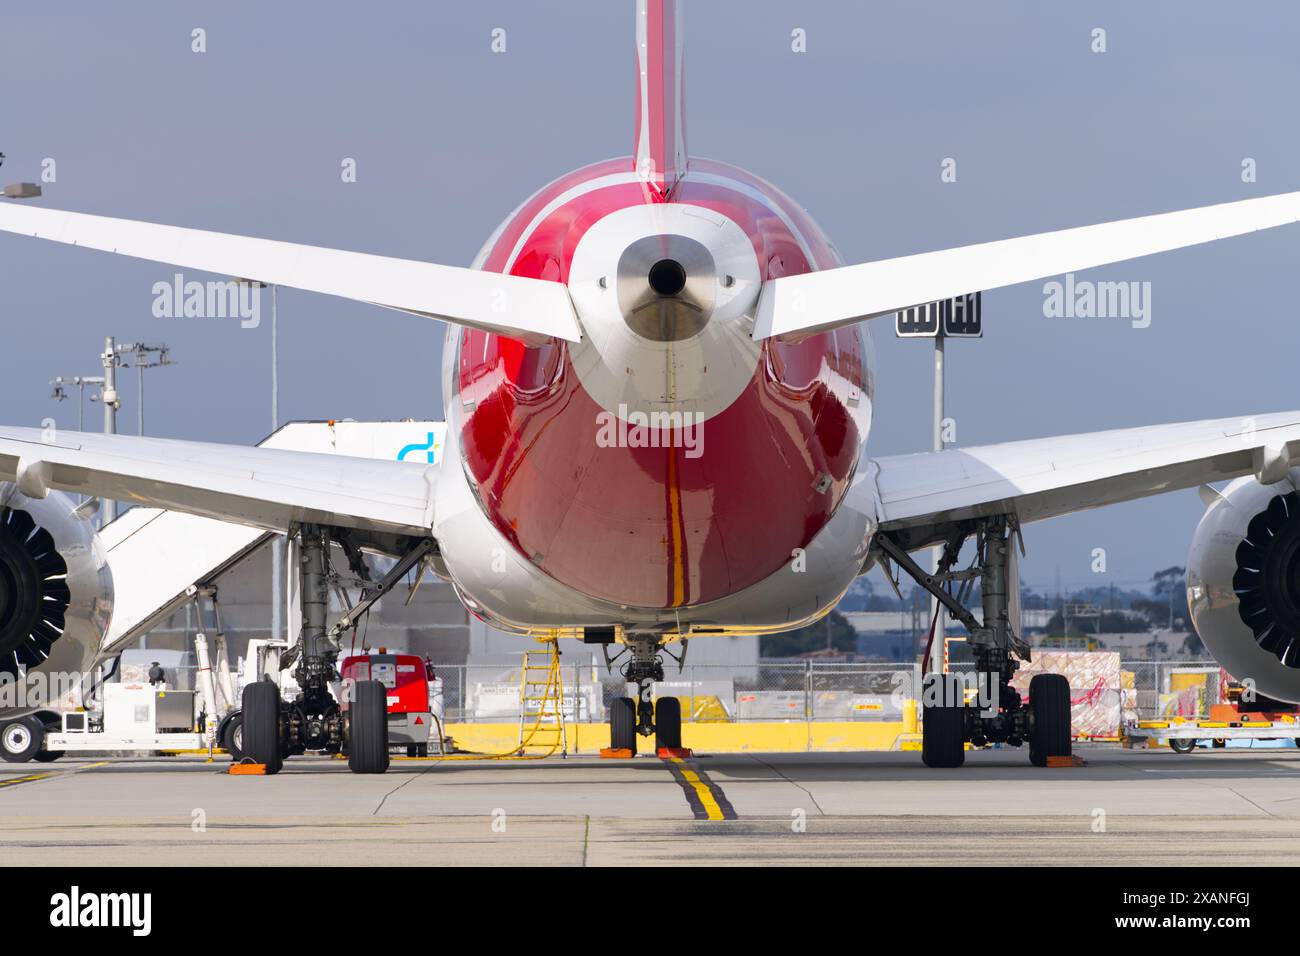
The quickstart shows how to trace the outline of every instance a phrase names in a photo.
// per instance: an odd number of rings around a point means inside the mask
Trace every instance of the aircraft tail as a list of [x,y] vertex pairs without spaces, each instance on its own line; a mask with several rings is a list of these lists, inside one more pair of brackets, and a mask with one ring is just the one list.
[[684,111],[683,60],[683,35],[679,0],[637,0],[636,27],[637,90],[634,169],[666,199],[687,168]]

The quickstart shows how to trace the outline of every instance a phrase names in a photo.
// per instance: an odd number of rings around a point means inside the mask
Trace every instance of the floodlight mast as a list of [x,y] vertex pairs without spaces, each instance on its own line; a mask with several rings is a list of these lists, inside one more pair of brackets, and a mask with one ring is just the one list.
[[136,342],[116,346],[116,352],[119,359],[119,366],[125,368],[130,367],[121,357],[133,354],[137,372],[138,388],[137,419],[137,434],[144,436],[144,369],[155,368],[175,364],[169,357],[169,348],[165,343],[149,344]]

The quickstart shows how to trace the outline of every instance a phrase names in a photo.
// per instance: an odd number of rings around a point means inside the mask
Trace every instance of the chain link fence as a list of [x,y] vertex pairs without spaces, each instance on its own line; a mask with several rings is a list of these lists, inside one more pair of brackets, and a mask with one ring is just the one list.
[[[763,660],[751,665],[687,664],[680,672],[669,662],[665,681],[655,685],[654,696],[675,696],[682,700],[683,721],[701,722],[902,720],[904,702],[918,698],[921,671],[916,663],[857,663]],[[1124,722],[1173,718],[1208,718],[1211,706],[1222,702],[1219,666],[1203,661],[1120,661],[1119,701]],[[451,722],[494,722],[519,720],[520,667],[443,664],[434,667],[441,680],[446,719]],[[565,663],[561,670],[565,717],[573,722],[603,722],[612,699],[634,693],[617,672],[611,676],[602,663]],[[190,663],[165,667],[168,687],[197,690],[197,669]],[[974,664],[955,660],[949,670],[962,675],[974,687]],[[146,681],[146,666],[126,667],[121,679]],[[1094,688],[1076,687],[1076,696],[1083,701]]]
[[[753,665],[689,664],[679,670],[669,663],[664,681],[655,684],[653,695],[679,697],[685,722],[901,720],[904,701],[914,699],[919,685],[919,667],[911,663],[833,663],[798,661],[761,661]],[[442,682],[445,711],[449,722],[484,722],[519,719],[520,668],[435,664],[433,668]],[[598,722],[607,719],[608,708],[613,699],[635,693],[616,671],[612,676],[603,665],[566,663],[562,668],[564,711],[568,720]]]
[[[920,686],[920,665],[911,662],[865,663],[763,660],[751,665],[688,664],[680,671],[669,662],[663,682],[655,684],[654,695],[681,698],[684,722],[902,721],[905,702],[916,699]],[[1121,661],[1119,695],[1125,720],[1152,720],[1174,716],[1207,717],[1212,704],[1220,703],[1220,668],[1204,661],[1177,662]],[[433,665],[442,685],[446,719],[450,722],[497,722],[519,719],[520,670],[518,666]],[[602,664],[565,662],[561,668],[565,717],[574,722],[606,721],[611,700],[634,693],[617,672],[611,676]],[[953,671],[973,670],[973,664],[953,662]]]

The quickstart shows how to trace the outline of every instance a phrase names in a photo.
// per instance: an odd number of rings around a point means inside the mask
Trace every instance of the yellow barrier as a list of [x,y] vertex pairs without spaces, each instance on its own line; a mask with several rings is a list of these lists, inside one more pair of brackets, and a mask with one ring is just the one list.
[[[682,745],[702,753],[775,752],[837,752],[902,749],[909,736],[916,733],[915,710],[902,721],[852,721],[802,722],[682,723]],[[478,753],[499,753],[518,745],[518,723],[452,723],[445,726],[445,733],[453,739],[460,750]],[[570,753],[595,754],[610,745],[608,724],[569,723],[566,727]],[[653,741],[639,737],[638,748],[647,752],[653,748]]]

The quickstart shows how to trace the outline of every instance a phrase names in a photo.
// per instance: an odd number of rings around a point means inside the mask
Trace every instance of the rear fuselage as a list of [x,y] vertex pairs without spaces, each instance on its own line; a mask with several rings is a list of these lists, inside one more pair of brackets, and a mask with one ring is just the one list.
[[[667,200],[620,159],[583,168],[544,187],[503,222],[474,263],[483,269],[567,284],[583,328],[583,341],[528,347],[515,340],[465,328],[449,330],[445,391],[447,417],[458,455],[446,457],[444,471],[459,468],[480,511],[517,561],[594,606],[607,606],[626,623],[716,604],[792,569],[830,522],[849,489],[869,429],[873,387],[868,332],[860,325],[791,342],[752,340],[753,317],[762,280],[837,266],[837,252],[800,207],[769,184],[732,166],[696,159]],[[491,588],[479,588],[484,617],[525,624],[530,616],[522,607],[495,607]],[[789,583],[812,587],[822,604],[839,596],[796,576]]]

